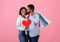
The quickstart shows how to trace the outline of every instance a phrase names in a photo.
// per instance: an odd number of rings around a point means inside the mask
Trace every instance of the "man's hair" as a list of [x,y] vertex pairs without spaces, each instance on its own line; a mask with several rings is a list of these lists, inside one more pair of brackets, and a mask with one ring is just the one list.
[[35,8],[33,4],[29,4],[27,7],[31,8],[30,9],[34,11]]
[[[21,7],[19,11],[19,15],[22,15],[21,10],[24,9],[25,9],[27,13],[27,9],[25,7]],[[25,13],[25,15],[26,15],[26,14]]]

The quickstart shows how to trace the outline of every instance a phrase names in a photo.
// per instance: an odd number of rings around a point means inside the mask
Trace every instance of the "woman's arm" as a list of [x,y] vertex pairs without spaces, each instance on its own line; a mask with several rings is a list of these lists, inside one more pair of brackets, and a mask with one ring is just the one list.
[[23,30],[25,30],[24,26],[22,26],[21,21],[22,23],[21,18],[17,18],[16,24],[18,31]]

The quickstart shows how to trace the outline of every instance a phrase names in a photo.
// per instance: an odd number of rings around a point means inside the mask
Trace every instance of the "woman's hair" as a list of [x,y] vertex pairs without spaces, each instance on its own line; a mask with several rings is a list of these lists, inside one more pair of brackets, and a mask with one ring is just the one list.
[[[21,7],[19,11],[19,15],[22,15],[21,10],[24,9],[26,10],[26,13],[27,13],[27,9],[25,7]],[[25,14],[25,15],[26,15],[26,14]]]

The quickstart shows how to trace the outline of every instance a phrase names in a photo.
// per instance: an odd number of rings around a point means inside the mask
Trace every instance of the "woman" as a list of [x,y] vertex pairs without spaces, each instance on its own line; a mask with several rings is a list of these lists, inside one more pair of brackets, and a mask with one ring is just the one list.
[[26,28],[22,23],[23,20],[26,20],[25,15],[26,17],[27,9],[24,7],[22,7],[19,11],[19,15],[20,15],[17,19],[17,27],[19,34],[19,38],[20,42],[26,42],[26,36],[25,32]]

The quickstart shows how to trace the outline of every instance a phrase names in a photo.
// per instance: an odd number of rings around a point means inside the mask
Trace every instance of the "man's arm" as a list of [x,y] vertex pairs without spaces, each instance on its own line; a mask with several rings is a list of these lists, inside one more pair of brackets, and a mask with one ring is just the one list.
[[33,15],[33,19],[34,23],[37,23],[35,24],[39,23],[39,15],[37,14],[36,13],[34,17]]

